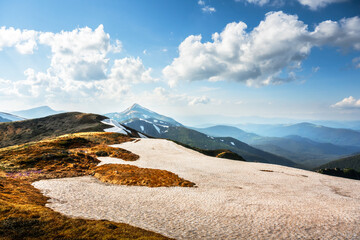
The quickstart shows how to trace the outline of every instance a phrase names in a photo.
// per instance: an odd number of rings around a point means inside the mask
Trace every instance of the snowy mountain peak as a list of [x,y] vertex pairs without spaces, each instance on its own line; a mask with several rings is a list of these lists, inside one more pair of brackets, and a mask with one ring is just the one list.
[[133,119],[141,119],[149,121],[153,123],[157,124],[161,123],[162,125],[171,126],[182,126],[180,123],[169,117],[162,115],[161,115],[146,108],[136,103],[124,111],[119,113],[118,112],[105,114],[105,116],[106,116],[115,120],[121,123],[124,123],[132,120]]
[[137,103],[134,103],[131,107],[127,108],[123,113],[130,114],[128,113],[135,112],[150,113],[154,113],[154,112],[144,107]]

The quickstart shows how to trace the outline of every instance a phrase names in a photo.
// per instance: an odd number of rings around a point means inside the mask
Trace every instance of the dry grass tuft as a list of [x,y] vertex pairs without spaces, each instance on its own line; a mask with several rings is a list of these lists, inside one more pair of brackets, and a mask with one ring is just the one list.
[[186,180],[181,178],[177,175],[171,172],[157,169],[141,168],[131,165],[107,164],[100,166],[96,167],[93,173],[96,178],[103,182],[114,184],[125,185],[137,186],[158,187],[172,187],[176,186],[183,187],[194,187],[195,183]]
[[137,155],[123,149],[110,147],[104,144],[109,144],[120,143],[132,140],[131,138],[120,134],[112,133],[78,133],[76,134],[70,134],[52,139],[9,147],[0,149],[0,168],[6,171],[8,177],[15,178],[25,179],[29,181],[33,181],[48,178],[53,178],[70,177],[88,175],[90,170],[94,168],[99,162],[96,156],[112,156],[131,161],[138,159]]

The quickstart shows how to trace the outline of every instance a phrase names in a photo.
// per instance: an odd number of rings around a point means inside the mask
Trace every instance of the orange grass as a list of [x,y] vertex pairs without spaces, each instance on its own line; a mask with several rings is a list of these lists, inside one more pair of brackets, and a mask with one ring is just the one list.
[[96,178],[103,182],[114,184],[123,185],[137,186],[158,187],[172,187],[176,186],[183,187],[194,187],[195,183],[186,180],[181,178],[177,175],[171,172],[164,170],[145,168],[141,168],[134,166],[130,165],[118,164],[108,164],[96,167],[93,173]]

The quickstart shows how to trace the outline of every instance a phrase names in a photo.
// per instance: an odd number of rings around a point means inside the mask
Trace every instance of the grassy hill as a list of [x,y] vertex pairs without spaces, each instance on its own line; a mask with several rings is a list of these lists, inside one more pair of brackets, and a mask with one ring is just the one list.
[[359,172],[360,172],[360,154],[358,155],[356,155],[344,158],[339,159],[320,166],[316,169],[334,168],[345,169],[353,169]]
[[197,131],[183,127],[169,127],[167,131],[160,136],[160,137],[169,139],[197,148],[209,150],[226,149],[231,151],[241,156],[247,161],[270,163],[294,167],[298,166],[297,164],[288,159],[257,149],[246,144],[233,138],[227,137],[211,137]]
[[232,137],[248,144],[254,147],[273,154],[284,157],[309,168],[310,169],[335,159],[360,152],[360,147],[352,146],[342,146],[329,143],[324,143],[318,142],[302,137],[295,135],[280,137],[266,137],[251,133],[246,132],[236,127],[221,125],[211,127],[195,129],[210,136],[223,137]]
[[63,113],[42,118],[36,119],[13,122],[0,123],[0,148],[3,147],[35,141],[70,133],[85,132],[102,132],[106,128],[110,127],[100,122],[107,118],[100,115],[75,112],[70,112],[68,113]]

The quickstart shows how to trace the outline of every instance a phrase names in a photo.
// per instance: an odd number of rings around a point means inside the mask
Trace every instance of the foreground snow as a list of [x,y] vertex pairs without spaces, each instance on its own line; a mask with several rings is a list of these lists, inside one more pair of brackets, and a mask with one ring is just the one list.
[[205,156],[166,140],[152,139],[143,139],[139,141],[115,145],[140,155],[140,160],[133,162],[126,162],[118,159],[102,158],[104,163],[119,163],[130,164],[142,167],[162,169],[173,172],[185,179],[196,183],[199,188],[157,188],[118,186],[101,183],[93,177],[83,177],[47,180],[42,180],[32,184],[41,190],[51,199],[47,206],[66,215],[96,219],[105,219],[122,222],[160,233],[167,236],[180,239],[360,239],[360,181],[349,180],[281,166],[258,163],[241,162],[215,158]]

